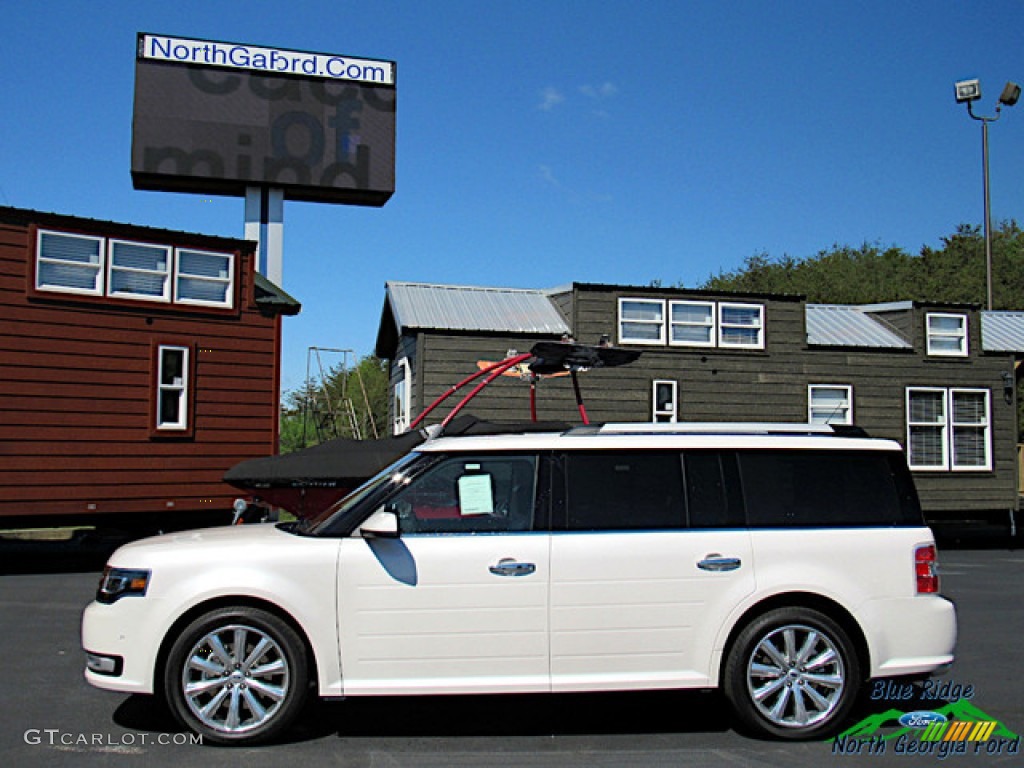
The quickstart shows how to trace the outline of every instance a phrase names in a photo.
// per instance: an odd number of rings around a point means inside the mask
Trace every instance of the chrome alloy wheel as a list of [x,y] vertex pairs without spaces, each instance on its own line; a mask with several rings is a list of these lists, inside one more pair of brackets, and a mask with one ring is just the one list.
[[785,728],[806,728],[827,719],[840,704],[847,681],[843,660],[835,641],[819,629],[799,624],[788,624],[774,629],[758,641],[746,664],[746,680],[751,699],[761,715],[774,725]]
[[278,643],[263,630],[243,624],[228,624],[214,629],[201,636],[188,653],[182,669],[181,682],[183,696],[194,716],[210,729],[227,734],[240,734],[257,728],[272,719],[284,702],[288,691],[290,670],[287,657]]

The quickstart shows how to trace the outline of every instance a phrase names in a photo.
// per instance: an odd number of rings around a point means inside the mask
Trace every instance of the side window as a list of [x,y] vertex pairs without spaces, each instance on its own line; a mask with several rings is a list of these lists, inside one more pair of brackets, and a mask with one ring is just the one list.
[[781,451],[740,451],[738,455],[749,526],[754,527],[834,527],[868,525],[893,525],[912,522],[905,491],[895,470],[892,457],[884,452],[855,452],[839,450],[817,451]]
[[691,528],[732,528],[745,526],[741,487],[734,451],[701,451],[684,452],[684,470],[689,524]]
[[565,455],[567,526],[569,530],[622,530],[683,528],[686,524],[680,454],[675,452],[621,451],[601,451],[589,453],[569,453]]
[[401,533],[469,533],[529,531],[533,529],[537,458],[529,455],[508,456],[464,456],[450,457],[416,479],[388,502],[399,513]]

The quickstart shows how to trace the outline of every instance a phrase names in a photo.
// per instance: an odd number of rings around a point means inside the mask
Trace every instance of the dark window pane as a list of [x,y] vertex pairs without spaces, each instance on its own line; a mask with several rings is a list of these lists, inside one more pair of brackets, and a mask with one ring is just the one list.
[[914,522],[913,502],[908,499],[900,473],[898,458],[882,452],[802,451],[740,451],[738,455],[749,524],[753,527],[806,527],[904,524]]
[[681,461],[678,452],[619,452],[604,451],[591,453],[569,453],[566,458],[567,482],[568,528],[572,530],[624,530],[678,528],[685,527],[685,509],[682,490]]

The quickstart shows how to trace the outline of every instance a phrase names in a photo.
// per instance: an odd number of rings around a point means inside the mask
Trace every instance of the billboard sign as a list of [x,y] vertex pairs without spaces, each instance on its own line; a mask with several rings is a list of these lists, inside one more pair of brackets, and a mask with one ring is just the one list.
[[248,186],[282,188],[287,199],[382,206],[395,191],[396,64],[388,61],[140,33],[138,37],[133,124],[131,172],[135,188],[243,196]]

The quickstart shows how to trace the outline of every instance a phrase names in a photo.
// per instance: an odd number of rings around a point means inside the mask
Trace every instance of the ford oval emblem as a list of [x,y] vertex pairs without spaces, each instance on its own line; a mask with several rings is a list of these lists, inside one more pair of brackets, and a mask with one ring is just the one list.
[[947,722],[947,717],[935,711],[915,711],[906,713],[899,718],[899,723],[906,727],[922,729],[933,723],[940,722]]

